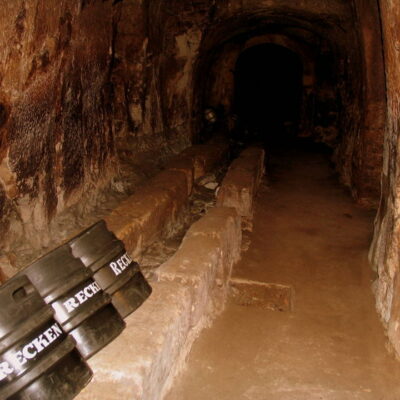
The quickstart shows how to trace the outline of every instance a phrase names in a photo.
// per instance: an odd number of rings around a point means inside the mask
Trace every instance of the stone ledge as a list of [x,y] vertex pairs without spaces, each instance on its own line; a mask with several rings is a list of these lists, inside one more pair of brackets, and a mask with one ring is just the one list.
[[[192,238],[199,236],[205,236],[213,240],[217,240],[222,250],[222,257],[226,257],[223,262],[224,265],[231,265],[239,261],[240,256],[242,236],[241,227],[241,219],[238,215],[237,211],[233,208],[223,207],[216,207],[209,210],[207,214],[197,222],[193,224],[186,234],[184,242],[188,241]],[[221,278],[223,282],[228,282],[230,275],[230,271],[220,271],[223,272],[229,273],[229,276],[223,275]]]
[[173,217],[180,211],[178,204],[182,204],[181,200],[174,199],[172,194],[169,190],[162,188],[147,186],[120,204],[111,214],[104,218],[108,227],[119,239],[123,241],[127,250],[133,258],[137,259],[145,248],[155,240],[159,236],[164,233],[164,226],[168,224]]
[[263,149],[256,147],[249,147],[242,151],[237,159],[232,162],[230,169],[242,169],[254,172],[255,178],[255,188],[257,192],[262,178],[265,172],[265,152]]
[[251,219],[253,215],[253,202],[261,181],[264,171],[264,161],[265,153],[263,149],[259,148],[248,148],[243,151],[237,159],[232,162],[219,190],[217,197],[217,206],[224,207],[234,207],[240,216]]
[[229,144],[226,142],[219,142],[211,144],[196,145],[187,149],[182,152],[182,156],[191,158],[193,160],[194,168],[194,180],[195,180],[209,172],[216,167],[217,163],[221,161],[228,152],[229,148]]
[[185,236],[179,249],[172,257],[157,270],[158,281],[177,281],[185,284],[189,284],[193,292],[193,311],[191,326],[196,326],[204,315],[215,315],[223,310],[228,293],[228,283],[231,276],[233,264],[239,260],[240,256],[241,232],[240,219],[234,209],[224,208],[213,208],[201,219],[193,224]]
[[[80,400],[94,399],[102,400],[123,399],[158,400],[163,398],[176,374],[182,369],[193,342],[203,328],[209,325],[213,317],[223,310],[228,294],[228,285],[233,265],[240,257],[241,234],[240,219],[235,209],[223,208],[214,208],[190,228],[176,254],[159,268],[156,274],[157,282],[152,283],[153,293],[140,308],[126,319],[127,328],[115,341],[88,361],[94,372],[93,382],[78,396]],[[192,154],[169,164],[165,170],[150,180],[143,189],[126,200],[106,218],[108,226],[125,244],[132,256],[137,258],[145,247],[170,224],[174,223],[188,200],[193,182],[196,159],[201,167],[196,173],[207,172],[221,159],[223,146],[219,145],[212,151],[206,146],[192,148],[187,152]]]
[[156,175],[142,188],[123,202],[105,218],[107,226],[119,239],[123,241],[128,252],[136,259],[140,261],[140,256],[144,249],[162,235],[168,236],[169,232],[178,221],[186,207],[192,190],[194,179],[212,170],[221,161],[228,149],[228,144],[223,142],[210,145],[198,145],[190,147],[172,159],[166,166],[165,170]]
[[94,376],[93,380],[78,397],[79,400],[116,400],[124,399],[147,400],[161,400],[168,390],[174,377],[184,367],[186,358],[194,341],[204,327],[208,326],[213,317],[223,310],[228,294],[228,282],[230,278],[233,264],[239,259],[241,238],[240,218],[234,209],[215,208],[190,228],[176,254],[159,268],[157,272],[158,282],[152,283],[153,293],[143,305],[126,319],[127,328],[115,341],[89,360]]
[[188,156],[184,156],[180,154],[171,158],[165,167],[166,170],[177,171],[181,172],[185,174],[188,187],[187,188],[189,196],[192,192],[193,185],[194,179],[194,163],[192,158]]
[[91,358],[88,362],[94,373],[93,381],[78,395],[78,400],[109,400],[113,399],[152,400],[161,399],[169,380],[179,369],[182,364],[182,355],[187,353],[189,326],[192,304],[192,298],[189,287],[178,283],[152,283],[153,291],[151,297],[136,311],[126,319],[127,326],[120,336],[100,352]]

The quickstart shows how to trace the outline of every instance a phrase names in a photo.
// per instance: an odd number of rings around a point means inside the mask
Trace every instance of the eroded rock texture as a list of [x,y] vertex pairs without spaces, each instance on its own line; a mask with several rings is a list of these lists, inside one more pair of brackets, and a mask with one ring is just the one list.
[[81,198],[89,188],[94,189],[104,186],[115,168],[115,149],[113,119],[113,92],[110,83],[113,62],[115,14],[111,2],[29,1],[3,1],[1,5],[0,18],[2,28],[0,72],[1,82],[0,94],[3,113],[1,128],[1,173],[3,214],[2,233],[10,232],[6,237],[6,247],[23,235],[34,247],[50,239],[46,235],[48,221],[58,213]]
[[375,289],[377,301],[377,307],[388,330],[389,339],[398,355],[400,355],[400,275],[399,252],[399,236],[400,232],[399,217],[400,213],[399,202],[399,154],[398,150],[400,106],[399,98],[400,88],[400,77],[399,66],[400,61],[399,46],[400,34],[399,27],[400,9],[398,5],[391,1],[381,0],[380,4],[383,30],[383,40],[385,51],[385,59],[387,100],[387,123],[385,135],[384,158],[382,180],[382,190],[380,206],[375,223],[375,234],[370,254],[370,258],[378,273],[378,277],[375,283]]
[[143,178],[143,169],[150,158],[153,164],[166,153],[179,151],[190,143],[190,135],[187,129],[191,92],[186,89],[190,84],[190,72],[187,67],[192,61],[191,45],[188,38],[196,18],[191,19],[191,13],[198,12],[193,6],[187,7],[179,2],[170,5],[172,12],[159,2],[126,1],[74,0],[57,1],[29,0],[10,2],[5,0],[1,2],[0,21],[2,29],[0,71],[0,128],[1,132],[0,201],[2,245],[7,257],[2,261],[14,263],[16,242],[27,250],[39,250],[54,245],[77,224],[85,224],[84,219],[104,200],[106,191],[122,192],[133,189],[131,183]]

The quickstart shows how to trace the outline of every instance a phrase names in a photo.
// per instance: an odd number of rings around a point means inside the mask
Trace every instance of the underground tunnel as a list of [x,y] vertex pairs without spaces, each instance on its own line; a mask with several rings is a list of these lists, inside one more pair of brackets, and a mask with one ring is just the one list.
[[239,0],[119,0],[4,0],[0,10],[1,42],[0,79],[0,399],[206,399],[400,399],[400,301],[398,155],[400,71],[399,34],[400,6],[389,0]]

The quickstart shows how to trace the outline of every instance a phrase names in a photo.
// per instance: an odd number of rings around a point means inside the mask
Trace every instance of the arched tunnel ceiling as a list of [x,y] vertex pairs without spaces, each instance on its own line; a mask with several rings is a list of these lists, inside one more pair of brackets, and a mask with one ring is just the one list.
[[286,47],[283,39],[282,45],[297,53],[310,65],[311,54],[330,54],[333,61],[339,65],[339,59],[348,59],[355,63],[361,63],[358,47],[358,38],[354,21],[354,13],[352,5],[344,2],[331,2],[330,7],[324,7],[325,2],[320,2],[314,11],[297,9],[273,5],[266,6],[262,9],[240,9],[228,17],[216,16],[204,33],[199,53],[195,76],[207,76],[211,64],[223,53],[227,45],[244,45],[243,49],[249,46],[252,41],[260,43],[261,37],[265,38],[264,43],[268,42],[267,35],[278,35],[282,38],[286,38]]
[[232,2],[224,4],[215,3],[213,17],[204,33],[200,49],[198,66],[201,70],[217,56],[227,43],[245,43],[252,38],[264,35],[278,34],[287,37],[294,42],[298,42],[301,47],[306,46],[319,52],[331,52],[342,57],[347,57],[349,52],[356,52],[358,38],[356,30],[355,17],[355,7],[352,1],[309,1],[293,4],[293,1],[263,1],[257,2],[249,0],[245,0],[235,7]]
[[[20,0],[8,2],[0,19],[3,25],[3,55],[0,70],[2,85],[0,98],[4,111],[0,117],[4,185],[0,183],[0,210],[4,210],[7,230],[15,202],[23,226],[43,229],[43,241],[47,241],[48,221],[79,202],[83,193],[95,202],[94,190],[97,194],[111,182],[119,164],[132,153],[146,149],[149,142],[157,149],[173,147],[177,150],[195,140],[198,130],[192,125],[202,112],[201,95],[207,88],[208,73],[215,60],[234,64],[235,58],[248,46],[277,39],[291,50],[310,54],[310,59],[328,54],[324,63],[341,76],[338,98],[344,101],[343,109],[359,109],[358,121],[354,122],[351,115],[340,115],[346,124],[341,131],[357,134],[363,110],[353,100],[362,96],[361,91],[370,93],[371,136],[375,135],[376,108],[380,106],[381,93],[374,86],[385,87],[376,78],[376,47],[369,46],[367,55],[363,54],[363,40],[380,41],[380,35],[370,30],[371,22],[379,18],[379,12],[374,10],[369,0],[173,0],[169,1],[155,0],[109,2],[105,1],[85,1],[71,9],[71,2],[54,0]],[[350,150],[342,152],[345,180],[350,185],[352,165],[360,165],[359,171],[366,170],[359,156],[353,164]],[[363,62],[373,63],[368,80],[363,75]],[[27,234],[32,240],[32,246],[41,246],[37,236]],[[21,227],[14,236],[24,235]],[[225,81],[219,87],[226,91]],[[378,164],[379,145],[375,159]]]
[[302,58],[305,73],[311,75],[315,69],[315,58],[325,55],[329,57],[337,73],[342,74],[345,59],[351,61],[352,65],[360,64],[360,53],[357,46],[358,38],[354,22],[352,6],[341,2],[332,2],[341,7],[330,7],[330,13],[321,6],[322,2],[314,11],[306,10],[298,10],[273,6],[266,6],[262,9],[241,9],[229,17],[216,16],[204,33],[199,53],[194,80],[195,93],[208,90],[204,84],[204,76],[213,80],[211,70],[213,65],[223,58],[226,51],[232,51],[229,47],[236,46],[236,59],[242,51],[251,46],[263,43],[272,43],[279,44],[295,52]]
[[300,42],[306,43],[311,46],[319,47],[324,42],[330,42],[339,46],[347,43],[349,39],[349,33],[354,30],[353,18],[351,8],[346,18],[335,15],[328,15],[322,16],[309,13],[292,13],[284,11],[280,12],[276,10],[252,12],[243,12],[239,15],[223,20],[219,20],[215,23],[211,24],[204,37],[202,45],[204,51],[209,51],[218,46],[222,46],[227,42],[239,40],[241,41],[250,39],[252,37],[264,34],[282,34]]

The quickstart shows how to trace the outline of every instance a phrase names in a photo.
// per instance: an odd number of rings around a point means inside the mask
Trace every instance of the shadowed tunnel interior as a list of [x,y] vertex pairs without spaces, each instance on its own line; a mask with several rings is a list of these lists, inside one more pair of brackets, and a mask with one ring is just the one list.
[[272,44],[264,44],[250,48],[241,53],[236,63],[235,74],[234,111],[238,118],[237,128],[247,140],[261,141],[267,146],[275,142],[283,143],[297,136],[301,116],[302,98],[302,88],[303,69],[301,61],[297,55],[284,47]]
[[[347,37],[337,24],[306,23],[306,19],[298,20],[279,14],[270,19],[247,15],[241,16],[242,20],[229,21],[233,25],[223,24],[217,25],[206,34],[201,44],[199,57],[196,64],[193,96],[195,109],[214,108],[219,112],[219,123],[215,124],[216,132],[226,128],[233,137],[247,143],[257,140],[271,145],[299,138],[309,138],[308,142],[322,143],[342,157],[345,148],[351,146],[353,131],[358,129],[361,122],[358,114],[363,108],[363,75],[360,69],[360,53],[354,49],[357,44],[357,37]],[[194,124],[202,140],[210,139],[210,125]],[[343,161],[337,163],[339,170]],[[375,180],[375,190],[379,183]],[[351,150],[357,152],[362,149]]]

